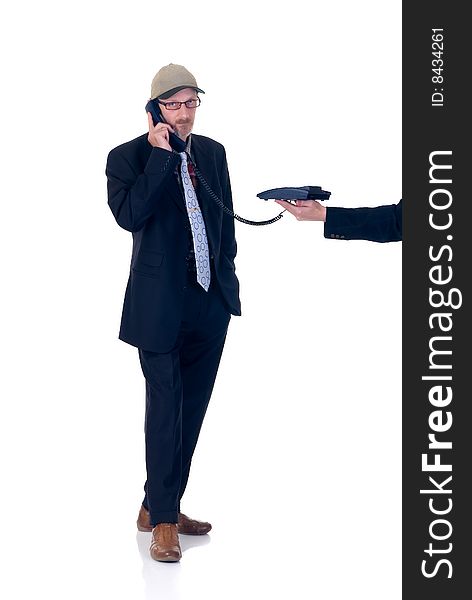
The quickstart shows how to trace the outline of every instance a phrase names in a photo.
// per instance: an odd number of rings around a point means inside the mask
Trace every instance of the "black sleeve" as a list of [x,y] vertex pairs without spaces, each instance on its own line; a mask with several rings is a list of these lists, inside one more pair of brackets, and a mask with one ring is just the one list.
[[373,207],[347,208],[333,207],[327,207],[324,231],[324,237],[332,239],[357,240],[362,239],[377,242],[393,242],[402,240],[402,199],[398,204]]

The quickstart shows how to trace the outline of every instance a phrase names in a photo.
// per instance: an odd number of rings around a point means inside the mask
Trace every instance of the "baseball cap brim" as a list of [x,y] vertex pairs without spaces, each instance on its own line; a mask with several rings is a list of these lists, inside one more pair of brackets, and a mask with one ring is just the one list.
[[184,85],[173,88],[159,96],[158,97],[162,99],[166,99],[170,97],[179,91],[187,88],[194,89],[198,92],[201,93],[205,93],[203,90],[197,87],[189,85]]

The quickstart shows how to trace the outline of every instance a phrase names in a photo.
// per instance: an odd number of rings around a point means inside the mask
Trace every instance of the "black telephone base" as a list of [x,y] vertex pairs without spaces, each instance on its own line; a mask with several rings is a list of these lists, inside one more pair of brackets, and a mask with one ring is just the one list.
[[283,187],[266,190],[257,194],[258,197],[265,200],[273,199],[286,200],[288,201],[293,200],[328,200],[331,194],[331,192],[323,190],[320,186],[304,186],[302,187]]

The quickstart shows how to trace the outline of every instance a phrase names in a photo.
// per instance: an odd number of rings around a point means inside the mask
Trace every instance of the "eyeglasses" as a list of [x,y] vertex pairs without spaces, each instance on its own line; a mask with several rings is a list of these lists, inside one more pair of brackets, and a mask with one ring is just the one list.
[[179,110],[184,103],[188,109],[192,109],[197,107],[200,105],[201,101],[199,97],[192,99],[190,99],[184,102],[173,101],[169,102],[163,102],[158,99],[158,103],[163,105],[168,110]]

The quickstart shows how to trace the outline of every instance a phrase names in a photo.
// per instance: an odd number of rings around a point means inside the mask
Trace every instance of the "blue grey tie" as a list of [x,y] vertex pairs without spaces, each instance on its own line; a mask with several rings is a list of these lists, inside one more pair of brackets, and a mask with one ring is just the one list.
[[188,170],[187,157],[185,152],[181,152],[181,175],[185,196],[186,207],[190,223],[196,262],[197,277],[197,281],[207,292],[209,288],[211,275],[209,255],[209,247],[204,220]]

